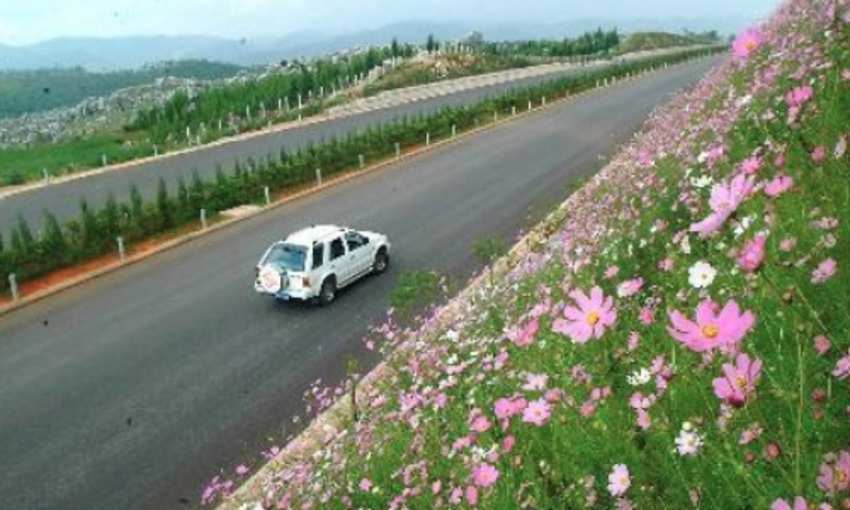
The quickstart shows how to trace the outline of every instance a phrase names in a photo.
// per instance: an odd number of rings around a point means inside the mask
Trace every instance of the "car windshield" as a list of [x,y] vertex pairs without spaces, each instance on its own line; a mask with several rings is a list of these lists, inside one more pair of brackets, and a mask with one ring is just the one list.
[[303,271],[305,267],[305,263],[307,254],[307,248],[302,246],[290,244],[275,244],[263,261],[263,265],[272,265],[280,269],[285,269],[289,271]]

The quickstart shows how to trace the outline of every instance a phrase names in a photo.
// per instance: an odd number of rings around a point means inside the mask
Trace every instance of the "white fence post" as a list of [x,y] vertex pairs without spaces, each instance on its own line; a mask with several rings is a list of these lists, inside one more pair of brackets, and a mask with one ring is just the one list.
[[321,186],[322,184],[322,173],[320,168],[316,168],[315,173],[316,174],[317,186]]
[[451,133],[451,137],[453,138],[455,137],[457,132],[456,129],[456,125],[453,124],[452,127]]
[[17,282],[15,273],[8,274],[8,279],[12,296],[12,301],[19,301],[19,296]]
[[429,146],[430,146],[430,132],[426,132],[426,147]]
[[512,115],[514,115],[515,116],[517,112],[516,106],[514,106],[516,105],[512,106]]
[[124,241],[122,237],[118,236],[116,239],[117,244],[119,253],[120,261],[124,263],[126,255]]
[[203,231],[207,229],[207,223],[206,210],[202,208],[201,210],[200,208],[200,219]]
[[299,92],[298,97],[298,108],[299,110],[302,109],[303,104],[302,103],[302,96]]
[[544,96],[542,96],[541,101],[541,106],[545,106],[546,104],[546,97]]
[[271,204],[270,195],[270,189],[268,186],[264,186],[264,191],[265,201],[267,206]]
[[108,165],[108,160],[106,155],[104,154],[102,154],[102,166],[104,166],[104,167]]
[[43,168],[43,176],[45,183],[45,184],[49,184],[50,180],[50,175],[47,169],[45,168]]
[[498,122],[498,111],[494,111],[493,116],[493,121],[494,123]]
[[400,158],[400,146],[399,142],[395,142],[395,153],[396,159]]
[[191,130],[190,126],[187,126],[186,129],[186,137],[188,142],[191,142]]
[[154,154],[155,157],[159,155],[158,151],[158,147],[155,143],[153,146]]
[[359,168],[364,168],[365,164],[365,159],[363,154],[359,154],[358,157],[359,164]]
[[283,102],[281,98],[278,98],[278,106],[277,108],[278,114],[280,113],[283,107]]

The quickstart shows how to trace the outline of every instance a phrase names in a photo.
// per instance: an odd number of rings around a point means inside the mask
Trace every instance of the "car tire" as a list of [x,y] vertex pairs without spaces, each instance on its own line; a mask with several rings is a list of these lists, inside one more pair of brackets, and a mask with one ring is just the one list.
[[332,303],[335,299],[337,290],[336,286],[335,279],[331,277],[326,279],[323,283],[318,298],[318,302],[320,306],[326,306]]
[[376,254],[373,264],[373,273],[378,274],[385,272],[389,265],[390,260],[386,250],[382,249]]

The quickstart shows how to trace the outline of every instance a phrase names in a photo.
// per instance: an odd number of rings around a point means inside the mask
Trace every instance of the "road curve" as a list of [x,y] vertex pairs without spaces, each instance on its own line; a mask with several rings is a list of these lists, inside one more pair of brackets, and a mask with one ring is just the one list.
[[[269,446],[269,436],[279,440],[291,417],[302,412],[301,394],[317,377],[332,383],[344,376],[346,360],[353,355],[367,366],[377,361],[359,343],[369,323],[382,318],[389,293],[400,270],[429,267],[458,278],[467,278],[477,265],[470,253],[470,244],[483,235],[514,236],[527,222],[528,210],[551,206],[564,197],[569,181],[596,171],[619,143],[626,141],[653,107],[674,91],[695,81],[719,60],[714,58],[680,66],[585,96],[441,148],[429,154],[359,178],[227,228],[90,283],[46,299],[0,320],[0,457],[6,466],[0,481],[0,500],[7,509],[178,509],[196,506],[202,483],[223,466],[231,467]],[[372,228],[390,235],[395,251],[391,272],[350,287],[329,309],[279,305],[255,295],[250,286],[257,257],[270,242],[306,223],[334,222]]]
[[[435,112],[445,107],[475,104],[484,98],[500,94],[510,89],[522,88],[560,77],[612,65],[610,61],[600,61],[585,67],[579,66],[565,67],[558,71],[542,75],[520,78],[505,82],[457,90],[435,97],[423,90],[420,100],[358,113],[352,113],[279,131],[252,134],[233,142],[214,144],[171,156],[132,164],[124,168],[82,178],[61,182],[0,198],[0,232],[8,238],[8,233],[17,223],[18,214],[24,217],[33,229],[38,230],[43,225],[45,209],[51,211],[62,223],[80,215],[79,202],[83,197],[96,211],[102,206],[111,192],[119,202],[129,202],[129,186],[135,184],[145,199],[153,201],[160,177],[165,179],[168,188],[173,196],[180,176],[188,183],[195,169],[204,180],[213,180],[217,164],[227,171],[232,170],[237,159],[244,162],[249,156],[259,160],[271,155],[276,157],[282,148],[292,150],[314,143],[319,143],[404,117]],[[624,61],[647,57],[652,51],[623,56]],[[431,84],[435,88],[458,88],[450,82]],[[660,50],[668,53],[675,50]]]

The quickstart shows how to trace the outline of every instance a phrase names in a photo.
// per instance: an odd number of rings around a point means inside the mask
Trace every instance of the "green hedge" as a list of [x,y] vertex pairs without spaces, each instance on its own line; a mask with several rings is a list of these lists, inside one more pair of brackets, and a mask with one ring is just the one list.
[[115,237],[122,236],[127,245],[196,221],[202,208],[210,215],[242,204],[262,202],[264,195],[263,190],[266,185],[274,192],[315,180],[315,168],[321,168],[324,177],[329,177],[357,166],[359,153],[369,161],[393,156],[397,142],[405,149],[423,142],[428,132],[433,140],[450,137],[453,124],[461,132],[492,120],[494,112],[508,115],[515,106],[521,112],[531,102],[540,105],[541,95],[553,100],[593,88],[598,80],[622,76],[665,63],[674,63],[710,53],[706,50],[690,50],[673,55],[624,64],[557,79],[525,89],[515,90],[468,107],[448,108],[433,114],[408,117],[319,145],[311,145],[292,153],[283,150],[260,161],[252,159],[237,164],[232,173],[227,175],[219,166],[213,181],[202,181],[195,170],[189,183],[181,179],[175,189],[168,189],[164,180],[160,180],[156,200],[145,202],[132,184],[129,203],[118,203],[111,195],[101,210],[93,212],[83,200],[80,205],[80,217],[61,226],[49,212],[45,211],[45,227],[40,235],[34,235],[24,219],[20,217],[8,240],[0,239],[0,289],[8,286],[6,275],[16,273],[20,282],[40,276],[50,271],[117,250]]

